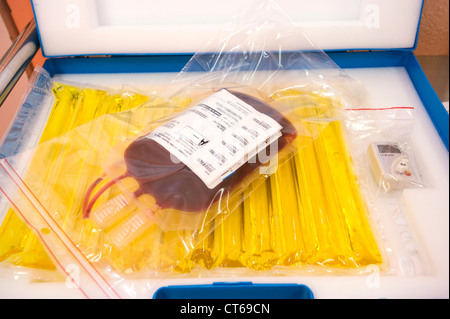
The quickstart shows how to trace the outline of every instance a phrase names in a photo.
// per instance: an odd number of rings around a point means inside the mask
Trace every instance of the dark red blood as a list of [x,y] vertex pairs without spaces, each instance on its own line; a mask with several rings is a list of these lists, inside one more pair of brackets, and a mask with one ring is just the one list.
[[[163,147],[153,140],[146,137],[141,137],[129,145],[124,154],[128,175],[136,179],[140,186],[137,195],[146,193],[154,197],[158,206],[163,209],[170,208],[188,212],[198,212],[206,210],[209,206],[220,199],[220,194],[224,196],[262,164],[258,159],[252,163],[246,162],[233,174],[213,189],[209,189],[199,177],[181,162],[177,164],[173,162],[168,151]],[[236,96],[250,105],[258,111],[267,115],[278,122],[282,127],[282,136],[274,143],[278,143],[278,153],[296,137],[297,132],[293,125],[279,112],[265,103],[247,94],[231,92]],[[268,145],[266,149],[266,154],[270,154]]]

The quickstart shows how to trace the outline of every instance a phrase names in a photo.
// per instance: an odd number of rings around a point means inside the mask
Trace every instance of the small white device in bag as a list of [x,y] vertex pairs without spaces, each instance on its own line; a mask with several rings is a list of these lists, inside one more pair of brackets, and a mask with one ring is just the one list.
[[372,171],[380,187],[382,187],[387,193],[391,190],[405,188],[420,184],[420,177],[413,166],[414,166],[411,159],[398,143],[392,142],[375,142],[370,144],[368,152]]

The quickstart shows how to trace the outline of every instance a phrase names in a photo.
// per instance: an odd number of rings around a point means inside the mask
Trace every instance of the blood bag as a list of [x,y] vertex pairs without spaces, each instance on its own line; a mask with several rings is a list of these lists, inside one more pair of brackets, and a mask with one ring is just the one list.
[[122,180],[128,179],[126,190],[130,191],[140,204],[142,211],[114,230],[114,243],[121,246],[140,233],[139,229],[149,227],[153,218],[167,229],[191,229],[197,227],[206,212],[215,210],[220,211],[220,206],[226,205],[233,190],[246,183],[252,174],[258,174],[257,168],[275,156],[296,138],[297,131],[293,124],[277,110],[261,100],[248,94],[221,89],[147,133],[142,135],[130,143],[123,153],[126,171],[100,186],[103,181],[101,177],[93,183],[86,194],[84,204],[84,215],[88,218],[92,214],[93,221],[101,228],[110,224],[129,209],[130,200],[124,195],[119,195],[94,210],[96,199],[111,186]]

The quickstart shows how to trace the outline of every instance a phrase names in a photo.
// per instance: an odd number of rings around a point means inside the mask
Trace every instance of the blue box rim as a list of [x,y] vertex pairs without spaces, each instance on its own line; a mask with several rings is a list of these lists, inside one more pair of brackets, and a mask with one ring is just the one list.
[[[393,50],[389,51],[349,52],[332,52],[328,53],[329,57],[341,68],[365,68],[388,67],[404,67],[406,70],[429,116],[448,151],[449,149],[449,115],[427,78],[420,65],[417,59],[412,51]],[[101,73],[180,72],[192,55],[184,54],[170,55],[161,55],[121,56],[90,58],[78,58],[64,57],[47,59],[43,66],[52,76],[59,73],[63,74],[70,73],[78,74]]]

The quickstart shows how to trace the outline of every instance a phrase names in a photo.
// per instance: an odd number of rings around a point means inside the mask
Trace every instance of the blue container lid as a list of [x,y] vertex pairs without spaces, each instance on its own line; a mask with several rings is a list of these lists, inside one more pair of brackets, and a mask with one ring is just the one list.
[[314,299],[313,293],[310,288],[302,284],[255,284],[251,282],[216,282],[212,284],[198,285],[177,285],[162,287],[157,290],[152,298],[156,299]]

